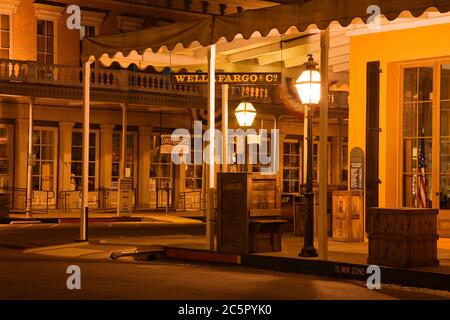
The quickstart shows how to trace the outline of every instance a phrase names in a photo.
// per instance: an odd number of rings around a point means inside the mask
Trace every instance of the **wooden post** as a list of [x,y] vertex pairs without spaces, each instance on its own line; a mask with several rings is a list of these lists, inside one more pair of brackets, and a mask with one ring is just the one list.
[[207,246],[210,250],[214,250],[215,245],[214,242],[214,228],[212,219],[214,215],[214,204],[215,182],[214,175],[215,159],[214,155],[215,147],[214,135],[215,125],[215,69],[216,47],[213,43],[208,49],[208,113],[209,137],[209,143],[208,186],[208,201],[206,230]]
[[222,137],[223,135],[222,144],[222,172],[228,172],[228,161],[229,157],[228,150],[228,92],[229,88],[228,84],[224,84],[223,86],[222,84]]
[[28,147],[27,170],[27,180],[26,203],[26,218],[30,218],[32,215],[32,197],[33,199],[32,192],[32,166],[33,142],[32,138],[33,134],[33,114],[34,98],[30,96],[29,105],[29,114],[28,137]]
[[83,148],[82,173],[82,206],[80,222],[80,241],[87,241],[88,198],[88,191],[89,183],[88,185],[89,165],[89,140],[90,118],[90,82],[91,64],[94,60],[90,58],[89,60],[84,63],[83,93],[83,109],[84,113],[83,124],[83,142],[82,140]]
[[329,28],[325,29],[327,30],[321,31],[321,44],[321,91],[320,114],[320,140],[319,173],[319,203],[318,226],[319,252],[319,257],[324,260],[328,260],[328,234],[327,211],[328,174],[328,116],[329,94],[328,76],[329,60],[329,45],[330,39]]

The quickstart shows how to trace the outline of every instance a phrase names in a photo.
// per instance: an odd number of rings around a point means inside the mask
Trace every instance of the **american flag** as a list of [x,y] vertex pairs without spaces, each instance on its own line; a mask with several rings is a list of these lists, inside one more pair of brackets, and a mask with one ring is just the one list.
[[426,208],[427,206],[427,198],[426,194],[427,184],[425,170],[425,143],[424,139],[420,139],[419,145],[418,156],[418,178],[417,196],[418,206],[421,208]]

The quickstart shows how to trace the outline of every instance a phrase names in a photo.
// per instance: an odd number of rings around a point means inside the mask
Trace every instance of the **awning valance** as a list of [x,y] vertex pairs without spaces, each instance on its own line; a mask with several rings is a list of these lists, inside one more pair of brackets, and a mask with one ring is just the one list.
[[428,8],[435,8],[442,13],[450,11],[450,0],[313,0],[304,3],[282,5],[252,10],[248,10],[238,14],[203,18],[191,21],[178,22],[167,26],[151,28],[125,33],[84,38],[83,43],[83,52],[81,57],[85,60],[92,56],[99,58],[106,53],[111,57],[120,51],[125,57],[133,50],[142,55],[147,49],[157,53],[161,47],[166,47],[170,50],[181,44],[185,48],[196,42],[205,47],[216,43],[220,39],[224,38],[230,42],[240,33],[246,39],[250,38],[254,32],[258,32],[265,37],[271,30],[276,29],[280,34],[284,34],[289,28],[295,27],[301,32],[314,25],[323,30],[335,21],[346,27],[357,17],[365,21],[374,13],[368,11],[368,7],[379,6],[381,14],[389,20],[395,20],[403,11],[408,11],[415,17],[422,15]]

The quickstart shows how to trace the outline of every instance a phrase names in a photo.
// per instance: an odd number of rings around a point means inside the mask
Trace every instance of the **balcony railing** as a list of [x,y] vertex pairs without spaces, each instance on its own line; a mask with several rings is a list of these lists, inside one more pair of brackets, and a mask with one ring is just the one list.
[[[104,89],[168,94],[173,95],[207,97],[207,85],[181,84],[172,84],[170,76],[157,74],[93,67],[90,75],[91,85],[92,89]],[[56,86],[82,87],[83,79],[83,71],[82,67],[62,65],[45,65],[32,61],[10,60],[0,59],[0,81],[5,81],[34,84],[44,84]],[[237,100],[246,97],[259,102],[272,102],[273,95],[276,91],[274,86],[260,86],[230,85],[229,96],[231,100]],[[221,90],[221,86],[217,86],[217,95],[220,96]]]

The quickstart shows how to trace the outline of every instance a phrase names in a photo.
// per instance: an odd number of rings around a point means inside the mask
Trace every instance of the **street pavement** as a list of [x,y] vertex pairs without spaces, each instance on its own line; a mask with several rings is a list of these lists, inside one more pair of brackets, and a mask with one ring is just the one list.
[[[353,281],[340,281],[318,277],[263,271],[236,266],[198,265],[162,260],[138,262],[126,258],[113,261],[107,258],[111,250],[131,248],[126,243],[128,237],[134,241],[141,238],[149,243],[158,239],[164,241],[182,235],[195,239],[204,234],[204,225],[189,225],[150,223],[119,223],[103,224],[90,224],[91,239],[115,241],[123,241],[123,245],[110,245],[107,241],[96,245],[72,244],[78,233],[77,225],[0,225],[0,299],[153,299],[208,300],[212,299],[251,300],[273,299],[278,300],[323,299],[356,299],[360,300],[389,299],[450,299],[450,293],[447,292],[383,285],[382,290],[368,290],[365,283]],[[80,266],[81,275],[81,290],[69,290],[66,283],[69,276],[66,269],[72,265]],[[53,247],[57,254],[39,254],[39,246],[60,245],[65,243],[71,246]]]

